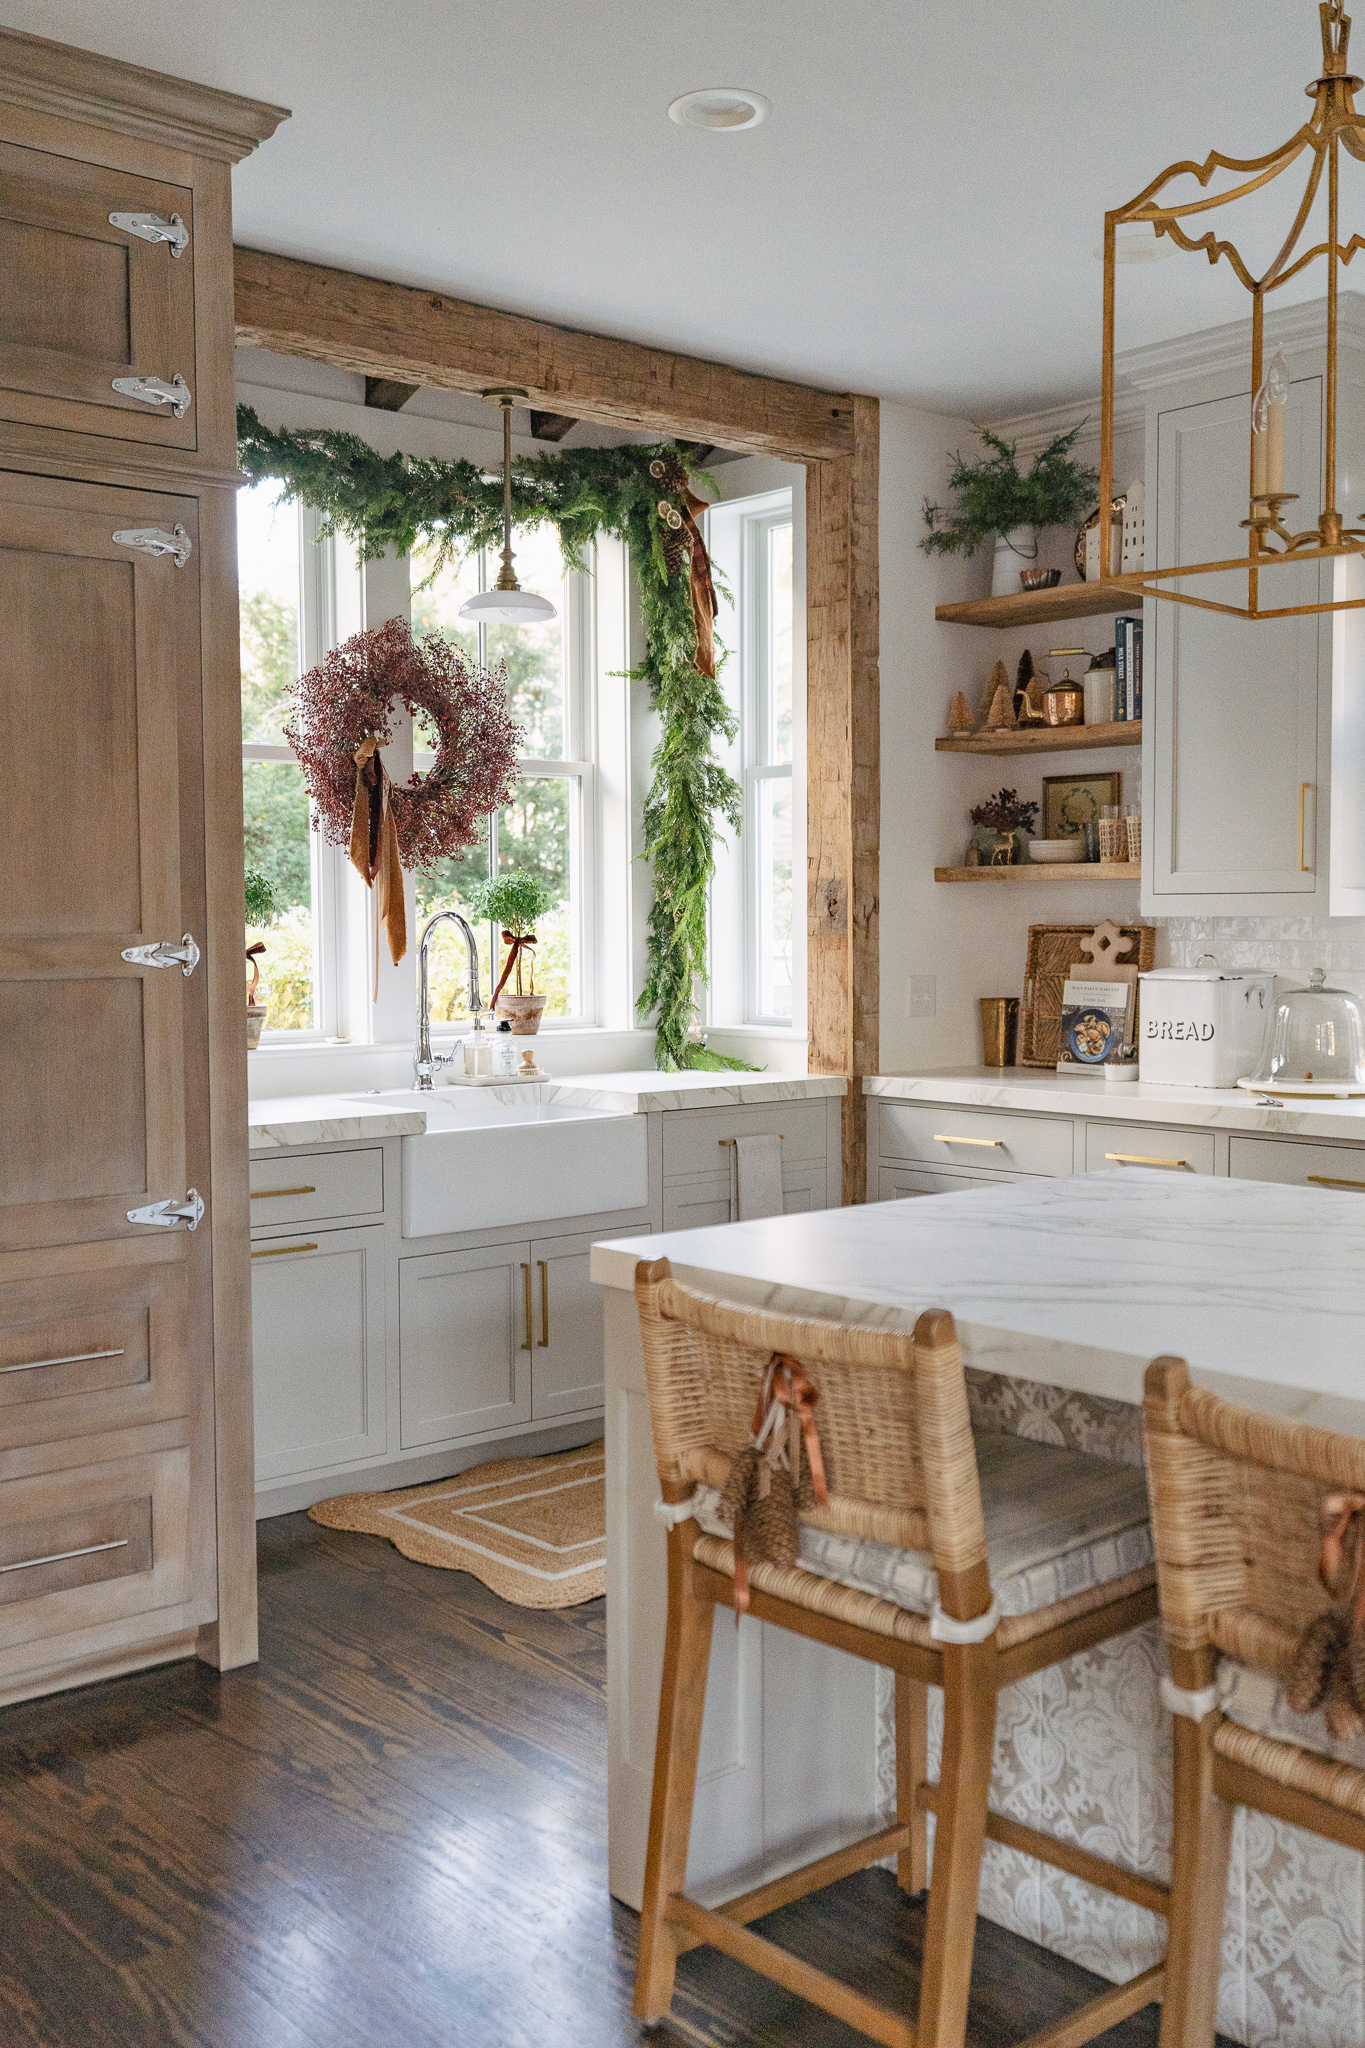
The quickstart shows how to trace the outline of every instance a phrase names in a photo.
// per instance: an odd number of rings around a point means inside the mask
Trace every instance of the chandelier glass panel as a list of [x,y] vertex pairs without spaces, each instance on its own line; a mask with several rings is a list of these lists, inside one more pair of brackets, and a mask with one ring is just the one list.
[[[1184,252],[1204,256],[1211,266],[1225,262],[1251,297],[1250,417],[1248,423],[1247,516],[1237,522],[1247,533],[1246,551],[1220,560],[1166,565],[1126,574],[1110,573],[1115,538],[1109,521],[1100,519],[1100,577],[1116,589],[1258,619],[1365,607],[1365,575],[1338,570],[1318,579],[1319,601],[1288,603],[1287,597],[1305,594],[1300,576],[1277,590],[1275,570],[1285,564],[1365,556],[1365,527],[1347,526],[1337,506],[1338,362],[1338,297],[1341,271],[1365,245],[1365,235],[1352,232],[1344,240],[1339,218],[1341,151],[1365,164],[1365,115],[1356,112],[1353,95],[1363,84],[1346,67],[1351,22],[1340,0],[1321,0],[1322,75],[1305,89],[1314,102],[1310,117],[1286,142],[1262,157],[1243,161],[1214,151],[1203,160],[1173,163],[1129,202],[1105,216],[1103,381],[1100,504],[1112,503],[1115,373],[1115,277],[1120,229],[1144,223]],[[1265,362],[1265,301],[1320,262],[1326,266],[1325,409],[1321,507],[1314,524],[1295,531],[1296,495],[1285,490],[1285,421],[1290,392],[1288,368],[1279,351]],[[1256,270],[1233,242],[1202,218],[1265,191],[1282,178],[1289,201],[1282,240],[1264,267]],[[1229,602],[1229,571],[1245,577],[1246,602]],[[1198,190],[1181,198],[1167,189],[1190,179]],[[1207,190],[1219,173],[1232,176],[1227,190]],[[1221,578],[1198,587],[1198,578]]]

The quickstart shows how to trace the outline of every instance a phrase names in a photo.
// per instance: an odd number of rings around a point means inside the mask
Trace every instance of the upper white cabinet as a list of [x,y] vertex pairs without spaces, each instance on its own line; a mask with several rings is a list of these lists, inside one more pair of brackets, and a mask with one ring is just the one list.
[[[1153,915],[1268,916],[1283,912],[1328,912],[1328,792],[1332,770],[1333,623],[1329,614],[1253,623],[1219,612],[1153,599],[1144,604],[1146,663],[1143,908]],[[1250,393],[1230,371],[1221,395],[1211,395],[1211,379],[1152,396],[1148,419],[1149,564],[1235,559],[1245,553]],[[1293,528],[1315,524],[1321,491],[1322,392],[1320,375],[1294,376],[1286,425],[1286,486],[1299,496],[1284,512]],[[1312,604],[1331,589],[1332,563],[1304,562],[1262,572],[1262,603]],[[1246,572],[1190,579],[1180,587],[1216,602],[1246,603]]]

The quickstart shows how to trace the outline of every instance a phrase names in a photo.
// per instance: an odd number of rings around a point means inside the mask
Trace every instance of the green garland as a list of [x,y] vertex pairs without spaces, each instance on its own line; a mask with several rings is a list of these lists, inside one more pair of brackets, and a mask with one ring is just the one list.
[[[517,523],[554,523],[567,565],[581,568],[585,549],[601,531],[618,536],[628,546],[641,593],[646,659],[632,677],[645,679],[663,724],[644,812],[645,854],[653,873],[654,899],[648,922],[648,966],[638,1013],[656,1020],[656,1057],[661,1068],[745,1066],[690,1043],[697,981],[706,979],[706,907],[719,821],[740,829],[743,791],[715,757],[717,739],[735,737],[736,723],[717,682],[698,672],[686,555],[670,571],[659,504],[679,498],[650,474],[650,462],[679,454],[673,444],[567,450],[513,461],[512,506]],[[421,542],[435,547],[438,566],[480,548],[501,548],[502,478],[473,462],[381,455],[354,434],[318,430],[271,430],[244,404],[237,413],[240,467],[254,480],[279,478],[287,495],[323,513],[325,533],[342,533],[356,541],[363,559],[378,556],[390,545],[405,555]]]

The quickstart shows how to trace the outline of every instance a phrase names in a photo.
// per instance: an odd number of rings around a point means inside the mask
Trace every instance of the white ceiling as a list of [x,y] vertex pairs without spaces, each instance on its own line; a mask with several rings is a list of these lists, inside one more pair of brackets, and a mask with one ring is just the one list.
[[[1168,161],[1214,148],[1249,157],[1284,139],[1308,112],[1302,89],[1318,70],[1317,6],[1308,0],[908,0],[471,0],[0,0],[6,24],[293,108],[293,118],[234,174],[238,241],[831,386],[992,418],[1095,391],[1099,379],[1102,209],[1130,198]],[[1189,256],[1122,271],[1123,341],[1146,342],[1240,316],[1247,302],[1226,275]],[[681,92],[718,83],[756,88],[772,100],[770,120],[748,133],[704,133],[670,123],[666,105]]]

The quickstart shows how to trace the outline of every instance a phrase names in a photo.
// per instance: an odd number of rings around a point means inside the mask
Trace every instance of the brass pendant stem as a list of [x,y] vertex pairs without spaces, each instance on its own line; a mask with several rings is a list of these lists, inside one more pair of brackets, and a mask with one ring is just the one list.
[[503,414],[503,520],[504,534],[501,569],[494,588],[498,590],[516,591],[520,588],[514,572],[511,539],[511,433],[512,397],[505,394],[500,398]]
[[[1332,545],[1339,539],[1341,522],[1336,509],[1337,427],[1339,238],[1338,227],[1339,166],[1339,142],[1334,130],[1328,146],[1328,241],[1326,395],[1324,504],[1320,529],[1323,545]],[[1334,538],[1329,538],[1329,526],[1335,529]]]

